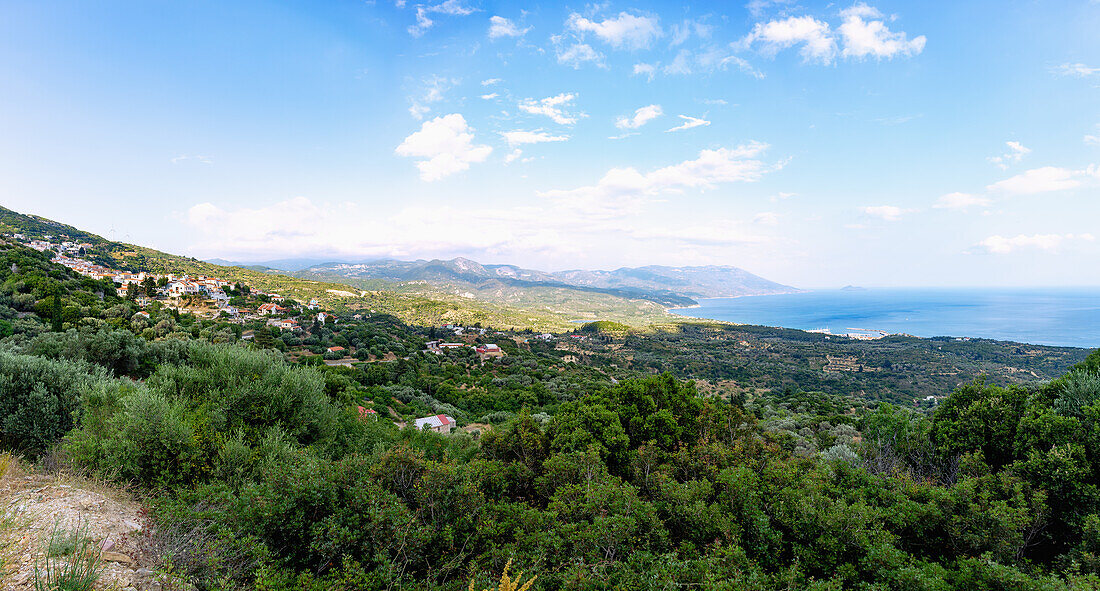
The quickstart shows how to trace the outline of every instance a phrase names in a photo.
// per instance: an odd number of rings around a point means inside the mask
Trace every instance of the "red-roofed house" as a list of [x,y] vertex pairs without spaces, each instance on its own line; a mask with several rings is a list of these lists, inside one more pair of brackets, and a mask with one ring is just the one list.
[[357,406],[359,414],[361,419],[365,419],[371,417],[377,417],[377,412],[372,409],[367,409],[362,406]]
[[266,303],[261,305],[258,309],[258,315],[269,315],[273,314],[282,313],[286,311],[286,309],[273,303]]
[[438,433],[449,433],[455,426],[455,420],[450,416],[443,414],[439,414],[434,416],[419,418],[415,420],[415,426],[418,430],[429,429]]

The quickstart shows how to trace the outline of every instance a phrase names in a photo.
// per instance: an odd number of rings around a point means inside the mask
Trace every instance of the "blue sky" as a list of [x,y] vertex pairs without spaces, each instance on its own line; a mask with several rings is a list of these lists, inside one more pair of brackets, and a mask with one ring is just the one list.
[[440,2],[7,2],[0,6],[0,201],[7,207],[50,217],[116,238],[198,257],[254,261],[286,257],[401,258],[466,256],[551,270],[653,264],[730,264],[797,286],[1098,285],[1100,273],[1100,2],[840,2],[526,4],[448,0]]

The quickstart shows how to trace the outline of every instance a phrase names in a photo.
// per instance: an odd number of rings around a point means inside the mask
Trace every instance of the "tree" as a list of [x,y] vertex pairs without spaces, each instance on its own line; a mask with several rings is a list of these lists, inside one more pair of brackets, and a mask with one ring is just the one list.
[[152,297],[156,295],[157,288],[157,284],[155,279],[151,276],[146,276],[142,283],[142,291],[146,296]]
[[270,328],[266,326],[261,327],[256,329],[254,335],[254,343],[261,348],[270,348],[274,346],[274,340]]

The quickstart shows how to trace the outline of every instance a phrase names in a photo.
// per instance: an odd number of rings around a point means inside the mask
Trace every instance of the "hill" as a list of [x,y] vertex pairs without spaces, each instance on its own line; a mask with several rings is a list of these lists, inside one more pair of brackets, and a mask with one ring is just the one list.
[[752,295],[768,295],[797,292],[797,288],[776,283],[739,268],[730,266],[717,266],[673,267],[654,265],[636,268],[622,268],[612,271],[599,271],[573,270],[554,273],[558,279],[572,285],[608,289],[657,293],[670,293],[692,298],[734,297]]
[[384,260],[356,263],[335,262],[315,265],[293,274],[298,277],[349,283],[364,288],[383,286],[390,290],[411,292],[423,295],[446,294],[495,304],[532,309],[550,309],[576,316],[580,319],[591,319],[585,313],[597,308],[608,308],[615,298],[651,302],[662,307],[682,307],[694,305],[697,297],[730,297],[794,292],[798,289],[770,281],[738,268],[729,266],[679,267],[650,266],[638,268],[622,268],[612,271],[591,271],[575,270],[552,273],[505,264],[482,264],[464,257],[448,260],[420,260],[412,261]]
[[[433,325],[452,323],[522,329],[563,331],[575,327],[577,321],[611,319],[637,327],[668,320],[667,305],[676,305],[675,301],[662,303],[619,296],[599,290],[584,291],[556,285],[543,286],[533,294],[506,284],[482,286],[475,297],[469,289],[438,289],[423,281],[400,284],[390,281],[352,279],[346,275],[301,273],[293,276],[264,269],[220,265],[140,246],[113,241],[62,223],[0,207],[0,234],[22,234],[27,241],[47,238],[90,244],[84,257],[92,262],[123,271],[213,276],[280,294],[299,301],[317,300],[327,308],[342,310],[377,310],[392,314],[410,324]],[[447,271],[439,269],[434,276],[444,277]],[[433,276],[431,270],[423,276]]]

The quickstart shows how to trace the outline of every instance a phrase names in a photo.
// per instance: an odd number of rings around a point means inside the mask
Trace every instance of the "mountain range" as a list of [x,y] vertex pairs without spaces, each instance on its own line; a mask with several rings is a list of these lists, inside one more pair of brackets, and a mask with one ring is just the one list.
[[414,324],[458,321],[491,325],[561,330],[592,320],[613,320],[637,327],[670,320],[665,308],[693,306],[698,298],[785,293],[799,291],[729,266],[687,267],[652,266],[601,271],[574,270],[547,272],[503,264],[481,264],[469,259],[399,261],[323,262],[319,259],[287,259],[254,264],[235,263],[227,260],[201,261],[132,244],[118,243],[69,225],[0,207],[0,234],[20,235],[27,240],[51,237],[92,244],[85,258],[92,262],[124,271],[210,275],[299,298],[317,298],[327,305],[387,310]]
[[357,263],[333,262],[313,265],[292,274],[301,277],[310,278],[411,283],[424,283],[440,288],[478,292],[524,289],[555,288],[601,293],[622,297],[647,300],[666,306],[688,306],[696,304],[696,298],[732,297],[797,292],[796,288],[773,282],[736,267],[726,266],[673,267],[665,266],[625,267],[614,270],[572,270],[548,272],[504,264],[484,264],[462,257],[448,260],[381,260]]

